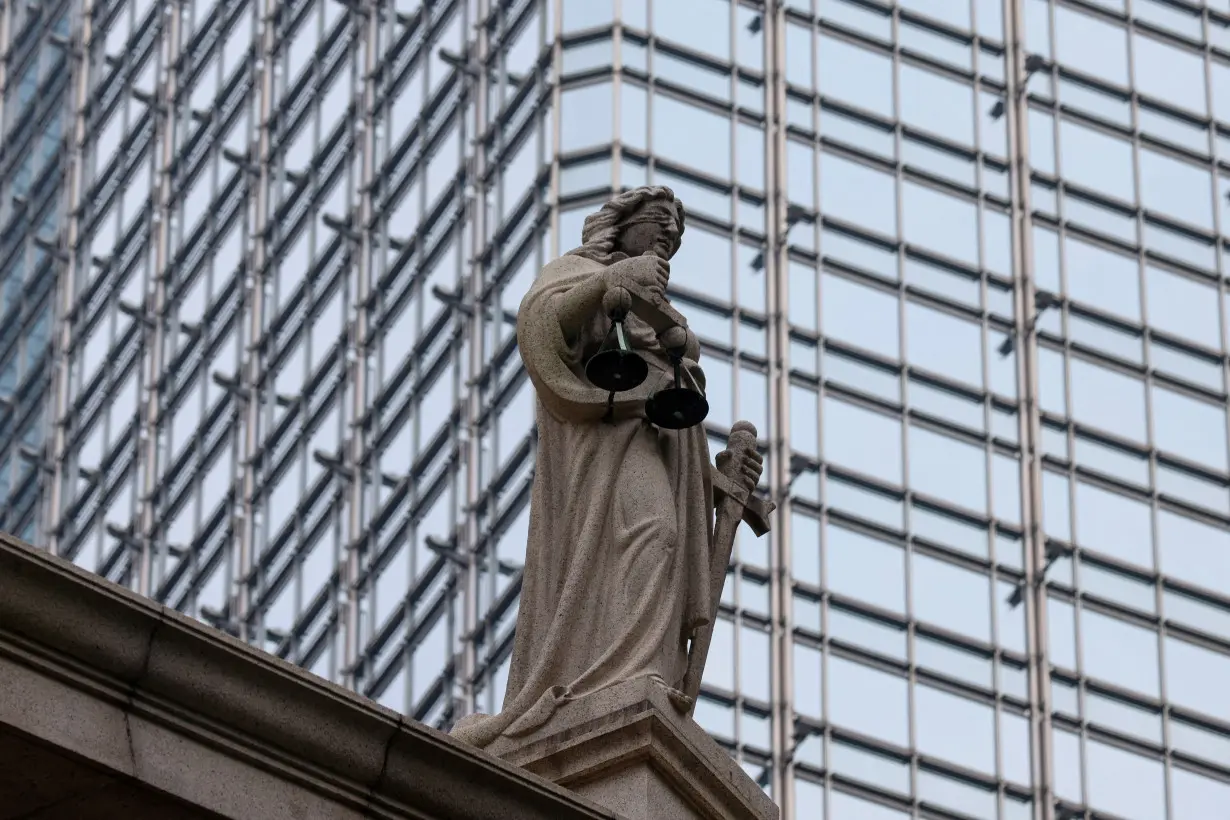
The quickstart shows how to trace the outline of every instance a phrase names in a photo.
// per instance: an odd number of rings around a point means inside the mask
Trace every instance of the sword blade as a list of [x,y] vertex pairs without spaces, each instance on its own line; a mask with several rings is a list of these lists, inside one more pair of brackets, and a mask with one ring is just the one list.
[[743,514],[743,506],[735,499],[727,497],[720,503],[716,516],[713,542],[714,553],[711,565],[710,584],[712,611],[710,622],[699,629],[693,639],[689,655],[688,664],[681,690],[692,701],[687,714],[693,714],[699,692],[703,671],[711,645],[718,614],[721,596],[739,524]]

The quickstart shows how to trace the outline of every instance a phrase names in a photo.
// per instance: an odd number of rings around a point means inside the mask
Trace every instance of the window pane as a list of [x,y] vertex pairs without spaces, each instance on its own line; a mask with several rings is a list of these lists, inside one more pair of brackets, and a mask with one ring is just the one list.
[[879,170],[823,151],[820,158],[821,207],[826,216],[854,223],[886,235],[896,236],[896,210],[895,185],[893,177]]
[[1140,441],[1145,440],[1144,386],[1140,379],[1073,357],[1071,361],[1071,372],[1073,416],[1076,421],[1100,428],[1123,437]]
[[1167,696],[1173,704],[1207,714],[1221,721],[1230,721],[1230,699],[1225,698],[1226,685],[1230,678],[1230,657],[1168,636],[1165,640]]
[[838,400],[825,397],[823,404],[824,459],[841,466],[893,484],[902,484],[902,450],[900,422],[885,415]]
[[1119,816],[1135,818],[1161,818],[1166,816],[1164,772],[1160,761],[1143,757],[1091,739],[1086,742],[1086,766],[1090,804],[1092,808],[1107,811]]
[[825,271],[820,277],[822,317],[822,331],[824,335],[893,359],[899,357],[898,302],[896,295]]
[[978,325],[952,314],[911,302],[907,302],[906,310],[907,326],[907,351],[911,363],[938,374],[975,386],[982,385],[982,356],[981,329]]
[[907,683],[904,679],[843,658],[829,656],[828,674],[830,719],[838,725],[869,736],[902,746],[908,745]]
[[1158,674],[1157,636],[1155,632],[1088,609],[1081,609],[1080,618],[1082,632],[1081,643],[1085,673],[1113,684],[1153,696],[1158,696]]
[[832,791],[830,795],[828,820],[903,820],[910,817],[909,813],[901,811],[838,791]]
[[794,651],[793,662],[794,688],[793,695],[795,709],[800,713],[818,720],[823,719],[821,693],[821,673],[822,655],[818,650],[796,643],[792,646]]
[[1150,509],[1145,503],[1078,481],[1076,485],[1076,540],[1082,546],[1145,567],[1153,565]]
[[988,576],[915,552],[912,557],[912,598],[916,617],[944,629],[985,641],[990,641],[990,584]]
[[1094,190],[1107,196],[1130,202],[1135,200],[1131,144],[1120,138],[1084,125],[1080,125],[1065,119],[1060,123],[1060,142],[1063,176],[1069,181]]
[[899,613],[904,612],[904,550],[900,547],[831,524],[826,527],[827,577],[829,587],[836,593]]
[[770,655],[768,634],[757,629],[745,626],[740,630],[740,686],[745,695],[763,701],[768,701],[770,697],[769,685]]
[[[1140,321],[1140,299],[1139,268],[1135,260],[1080,240],[1068,235],[1064,241],[1068,293],[1071,298],[1096,309]],[[1154,307],[1150,304],[1150,321],[1154,320]]]
[[909,432],[909,483],[913,490],[976,512],[985,513],[987,496],[986,478],[987,474],[985,449],[912,425]]
[[834,604],[829,606],[828,627],[828,636],[835,640],[842,641],[862,647],[872,652],[902,661],[906,660],[906,633],[904,629],[849,612]]
[[[659,157],[727,179],[731,176],[731,124],[728,118],[656,92],[653,96],[653,150]],[[696,134],[705,134],[704,140],[696,140]]]
[[671,261],[671,284],[681,286],[724,302],[729,302],[732,298],[731,274],[732,258],[732,245],[730,237],[715,234],[699,228],[689,228],[677,254]]
[[[1063,5],[1055,8],[1055,30],[1058,60],[1076,70],[1121,86],[1127,85],[1127,36],[1123,26],[1071,10]],[[1041,7],[1041,3],[1031,2],[1026,6]]]
[[994,742],[994,711],[987,705],[919,684],[915,689],[915,716],[917,723],[917,745],[919,751],[973,770],[993,774],[995,765]]
[[902,189],[903,233],[907,241],[973,267],[979,266],[977,207],[972,201],[950,195],[915,183],[905,182]]
[[1166,574],[1191,584],[1222,592],[1230,588],[1230,532],[1166,510],[1160,510],[1158,516],[1158,529],[1161,548],[1161,570]]
[[853,45],[845,41],[821,34],[817,43],[818,76],[820,80],[820,91],[824,95],[889,118],[893,117],[893,66],[886,55]]
[[729,59],[730,23],[730,6],[727,0],[672,0],[666,3],[659,2],[652,4],[654,32],[658,35],[691,48],[725,59]]
[[1157,447],[1191,461],[1225,472],[1227,468],[1226,418],[1224,405],[1215,405],[1154,385],[1152,395],[1155,420],[1154,426]]
[[1141,191],[1142,205],[1147,209],[1207,230],[1212,230],[1212,178],[1209,171],[1151,149],[1141,147],[1140,153]]
[[647,118],[648,94],[645,88],[625,80],[621,85],[620,115],[621,125],[621,139],[625,145],[643,151],[647,149]]
[[952,80],[933,72],[907,64],[901,65],[899,94],[901,98],[902,119],[911,125],[958,143],[973,146],[973,88],[963,83]]
[[591,0],[590,2],[578,4],[563,4],[563,9],[561,17],[562,29],[566,32],[607,24],[609,25],[613,18],[613,0]]
[[1172,817],[1176,820],[1202,820],[1218,807],[1230,806],[1230,784],[1216,781],[1175,766],[1172,770]]
[[612,87],[610,83],[600,83],[562,91],[561,96],[562,113],[561,120],[561,151],[568,152],[596,145],[610,143],[613,137],[613,112]]

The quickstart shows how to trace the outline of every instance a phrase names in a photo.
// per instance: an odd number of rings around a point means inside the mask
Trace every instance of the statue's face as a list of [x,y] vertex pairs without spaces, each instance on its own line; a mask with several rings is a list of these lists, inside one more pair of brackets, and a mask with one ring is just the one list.
[[626,219],[621,229],[616,245],[617,249],[630,256],[639,256],[651,250],[664,259],[669,259],[675,252],[680,232],[678,227],[677,218],[673,205],[664,201],[653,201],[644,204]]

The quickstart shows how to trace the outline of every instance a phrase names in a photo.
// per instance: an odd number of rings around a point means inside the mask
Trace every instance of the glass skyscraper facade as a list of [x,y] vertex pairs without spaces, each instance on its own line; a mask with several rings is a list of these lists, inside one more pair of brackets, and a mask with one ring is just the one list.
[[1221,0],[542,0],[31,0],[2,6],[3,150],[0,154],[0,527],[414,717],[444,727],[471,710],[498,711],[512,642],[533,472],[533,394],[515,350],[514,311],[540,266],[579,243],[581,220],[618,188],[669,184],[686,204],[689,227],[672,269],[672,297],[703,341],[713,451],[739,417],[757,424],[767,461],[762,489],[780,505],[770,536],[738,541],[697,718],[783,806],[783,818],[1211,819],[1230,816],[1230,441],[1227,412],[1230,293],[1230,2]]
[[6,55],[0,71],[0,129],[0,246],[4,251],[0,263],[0,528],[32,540],[38,530],[39,496],[43,483],[40,467],[51,382],[47,368],[52,340],[59,261],[54,252],[57,237],[63,227],[63,195],[66,178],[64,139],[70,118],[66,101],[72,92],[69,42],[71,2],[44,4],[6,4],[0,12],[0,37]]

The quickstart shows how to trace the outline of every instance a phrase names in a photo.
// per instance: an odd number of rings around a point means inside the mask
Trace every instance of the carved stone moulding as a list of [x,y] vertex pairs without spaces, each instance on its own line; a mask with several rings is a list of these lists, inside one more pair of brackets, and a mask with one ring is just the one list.
[[548,723],[528,736],[514,739],[500,737],[487,751],[633,820],[777,820],[779,809],[722,747],[691,719],[680,715],[670,702],[665,688],[647,677],[626,682],[562,705]]

